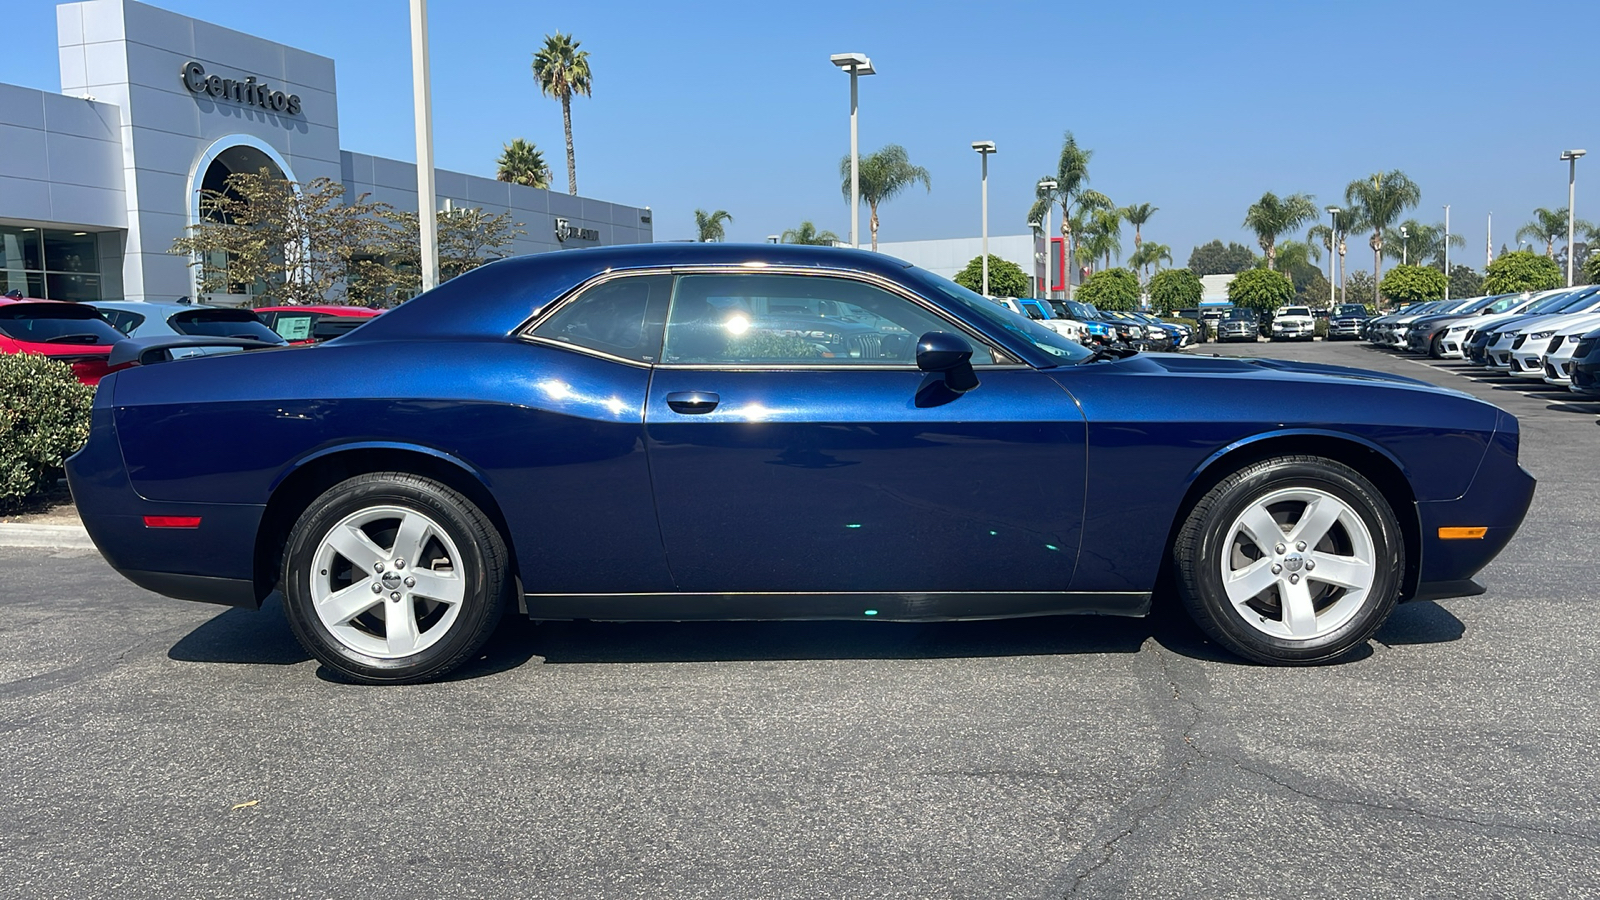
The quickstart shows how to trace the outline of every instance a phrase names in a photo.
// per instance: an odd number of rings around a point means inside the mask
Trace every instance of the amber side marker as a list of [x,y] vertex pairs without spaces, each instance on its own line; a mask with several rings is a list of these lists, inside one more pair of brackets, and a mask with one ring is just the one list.
[[1439,539],[1448,540],[1481,539],[1485,537],[1487,531],[1486,527],[1476,526],[1478,527],[1439,527],[1438,532]]
[[147,528],[164,528],[195,529],[199,527],[202,518],[198,516],[143,516],[144,523]]

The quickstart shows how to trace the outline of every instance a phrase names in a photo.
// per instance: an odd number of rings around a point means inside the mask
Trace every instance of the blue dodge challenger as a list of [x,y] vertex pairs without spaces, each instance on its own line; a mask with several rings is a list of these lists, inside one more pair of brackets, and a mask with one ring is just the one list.
[[1269,664],[1330,661],[1368,639],[1400,601],[1482,593],[1473,576],[1507,544],[1527,511],[1535,480],[1518,466],[1518,422],[1489,403],[1410,379],[1324,365],[1085,349],[946,280],[884,255],[817,247],[661,244],[562,252],[497,261],[450,281],[347,335],[317,346],[158,361],[198,337],[130,341],[117,352],[134,365],[101,381],[87,445],[67,465],[82,521],[109,562],[134,583],[171,597],[255,608],[279,591],[292,629],[313,656],[354,681],[385,683],[434,679],[474,654],[510,609],[536,619],[964,619],[1073,613],[1143,616],[1156,589],[1173,590],[1208,635],[1244,658]]

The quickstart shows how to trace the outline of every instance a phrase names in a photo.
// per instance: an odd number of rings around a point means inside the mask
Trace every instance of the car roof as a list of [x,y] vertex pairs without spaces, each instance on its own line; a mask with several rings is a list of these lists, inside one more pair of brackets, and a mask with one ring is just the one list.
[[361,306],[337,305],[326,304],[324,305],[303,305],[262,307],[252,309],[255,313],[270,312],[306,312],[343,317],[360,318],[376,317],[383,311]]
[[181,311],[194,310],[219,309],[226,308],[204,304],[185,304],[172,301],[125,301],[97,301],[86,304],[96,308],[169,316]]

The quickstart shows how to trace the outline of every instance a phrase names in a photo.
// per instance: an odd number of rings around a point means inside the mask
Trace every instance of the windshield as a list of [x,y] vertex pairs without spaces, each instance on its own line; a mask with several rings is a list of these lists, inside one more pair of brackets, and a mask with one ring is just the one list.
[[1509,311],[1527,302],[1518,295],[1511,295],[1502,297],[1494,302],[1488,307],[1487,312],[1492,313],[1500,313]]
[[1565,295],[1565,302],[1555,308],[1553,312],[1577,312],[1586,311],[1597,301],[1595,289],[1581,290],[1571,294]]
[[1281,309],[1280,316],[1290,316],[1309,317],[1311,314],[1308,307],[1298,306],[1288,306]]
[[941,277],[911,266],[906,274],[937,299],[943,299],[957,308],[1023,339],[1044,353],[1067,362],[1077,362],[1092,358],[1092,352],[1081,345],[1020,315],[994,305],[978,294]]
[[1340,304],[1336,316],[1364,316],[1366,312],[1365,306],[1361,304]]
[[1067,301],[1066,304],[1071,313],[1074,318],[1089,320],[1102,318],[1101,312],[1092,304],[1086,303],[1079,301]]
[[271,344],[284,343],[284,339],[265,325],[252,311],[241,309],[199,309],[177,313],[168,319],[168,324],[178,333],[188,335],[252,339]]
[[125,337],[103,319],[93,308],[51,303],[29,303],[4,306],[0,306],[0,333],[15,340],[28,342],[91,345],[110,345]]
[[1254,310],[1240,307],[1230,310],[1225,319],[1232,321],[1241,320],[1255,320],[1257,317]]

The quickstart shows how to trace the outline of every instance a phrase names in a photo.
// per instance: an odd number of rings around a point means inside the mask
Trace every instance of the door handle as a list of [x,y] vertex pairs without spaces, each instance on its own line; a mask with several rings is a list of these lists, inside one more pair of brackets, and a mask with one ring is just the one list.
[[665,398],[669,408],[678,413],[687,415],[708,413],[715,409],[720,401],[719,395],[713,392],[697,391],[681,391],[668,393]]

